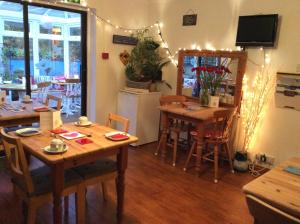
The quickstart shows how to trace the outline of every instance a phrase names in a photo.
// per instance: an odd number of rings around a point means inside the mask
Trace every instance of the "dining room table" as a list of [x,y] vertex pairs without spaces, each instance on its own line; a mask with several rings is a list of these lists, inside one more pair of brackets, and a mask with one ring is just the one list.
[[[279,210],[300,220],[300,157],[293,157],[283,162],[271,170],[265,173],[259,177],[254,180],[243,186],[243,191],[245,195],[249,195],[256,198],[269,205]],[[254,218],[259,220],[261,219],[260,215],[264,214],[261,212],[253,212]],[[297,172],[293,174],[293,170]]]
[[4,103],[0,105],[0,127],[5,127],[31,124],[37,122],[39,122],[40,114],[34,110],[36,107],[40,107],[44,105],[40,103],[35,101],[31,101],[26,103],[24,103],[21,101],[12,101],[10,102]]
[[[28,137],[21,137],[21,142],[26,152],[40,160],[50,167],[52,172],[52,187],[54,203],[53,210],[53,219],[55,224],[62,224],[62,194],[64,186],[64,170],[76,167],[96,161],[102,158],[116,156],[118,177],[117,175],[117,217],[118,223],[121,223],[123,214],[125,182],[125,172],[127,167],[128,157],[128,145],[139,140],[136,136],[129,135],[129,138],[121,141],[113,141],[107,138],[105,134],[115,131],[114,129],[97,124],[93,124],[87,127],[76,126],[75,123],[64,124],[61,129],[70,132],[76,132],[91,140],[90,144],[79,144],[76,139],[68,140],[57,134],[55,135],[49,130],[41,131],[40,134]],[[68,147],[67,152],[56,154],[49,154],[44,150],[54,138],[62,139]]]
[[195,170],[199,176],[201,169],[201,157],[204,146],[205,127],[212,122],[213,118],[214,112],[227,109],[224,107],[218,107],[214,108],[205,106],[201,106],[198,102],[187,102],[183,104],[171,104],[163,105],[158,107],[161,112],[162,134],[161,132],[162,144],[162,157],[166,159],[166,150],[168,131],[170,124],[170,119],[177,119],[186,122],[190,123],[195,127],[193,128],[198,134],[196,152],[196,161]]

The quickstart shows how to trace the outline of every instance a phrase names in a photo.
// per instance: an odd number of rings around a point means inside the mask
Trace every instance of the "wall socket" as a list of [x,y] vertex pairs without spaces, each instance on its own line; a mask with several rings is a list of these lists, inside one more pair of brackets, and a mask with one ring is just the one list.
[[296,67],[296,72],[299,73],[300,73],[300,64],[297,64]]
[[264,164],[269,166],[273,166],[275,161],[275,157],[273,156],[262,153],[257,153],[259,154],[256,154],[255,158],[258,163],[262,165]]

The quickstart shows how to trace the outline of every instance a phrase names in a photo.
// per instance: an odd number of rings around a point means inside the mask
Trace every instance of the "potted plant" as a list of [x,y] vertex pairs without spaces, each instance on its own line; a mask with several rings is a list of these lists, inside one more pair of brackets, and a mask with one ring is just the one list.
[[159,47],[160,45],[150,36],[145,35],[149,31],[145,30],[136,34],[137,41],[137,45],[134,47],[129,55],[128,62],[126,65],[125,70],[127,86],[135,88],[142,88],[147,89],[150,87],[151,83],[155,83],[160,82],[165,83],[170,89],[171,87],[169,84],[162,80],[162,68],[171,62],[160,56]]
[[233,165],[235,170],[242,172],[244,172],[248,170],[248,166],[249,164],[248,159],[248,155],[246,151],[237,151],[235,154],[234,161]]

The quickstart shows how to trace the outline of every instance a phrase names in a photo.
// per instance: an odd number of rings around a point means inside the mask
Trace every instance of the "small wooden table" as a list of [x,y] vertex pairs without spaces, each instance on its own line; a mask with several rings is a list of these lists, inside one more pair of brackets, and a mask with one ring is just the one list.
[[116,130],[96,124],[89,127],[78,127],[73,124],[65,124],[62,128],[69,131],[76,131],[87,135],[92,133],[92,137],[89,138],[94,142],[92,144],[81,145],[72,140],[64,140],[67,144],[69,148],[68,151],[62,154],[54,155],[50,155],[44,152],[42,148],[46,147],[54,137],[50,136],[50,131],[45,131],[40,135],[28,137],[22,137],[21,140],[25,151],[39,159],[52,168],[53,180],[53,189],[54,205],[53,209],[54,221],[55,224],[62,224],[62,204],[61,197],[63,189],[64,179],[64,170],[99,160],[101,158],[111,156],[116,156],[117,158],[118,179],[117,180],[117,217],[119,222],[121,222],[123,211],[125,171],[127,167],[128,153],[128,145],[139,140],[134,136],[130,136],[129,140],[119,141],[112,141],[105,138],[104,134]]
[[213,117],[214,112],[217,111],[227,109],[220,107],[218,108],[200,107],[200,105],[192,102],[189,106],[193,109],[189,109],[181,105],[175,104],[166,105],[158,107],[162,113],[161,119],[163,127],[163,130],[161,136],[163,140],[162,151],[162,155],[165,159],[166,151],[167,131],[169,127],[169,118],[179,119],[185,121],[190,122],[196,125],[196,129],[198,132],[198,137],[196,153],[197,154],[196,159],[196,172],[200,173],[201,164],[201,160],[200,155],[202,155],[203,146],[204,142],[204,130],[206,125],[210,122]]
[[300,158],[291,158],[270,171],[261,176],[247,184],[243,188],[244,193],[251,195],[280,210],[297,218],[300,219],[300,176],[284,171],[283,169],[290,165],[300,168]]
[[34,112],[33,108],[38,106],[42,106],[42,104],[37,102],[27,103],[22,103],[18,101],[11,101],[13,102],[6,104],[16,108],[25,108],[21,111],[15,112],[4,108],[6,107],[2,105],[0,105],[0,127],[4,127],[11,126],[20,125],[31,124],[35,122],[39,122],[39,112]]

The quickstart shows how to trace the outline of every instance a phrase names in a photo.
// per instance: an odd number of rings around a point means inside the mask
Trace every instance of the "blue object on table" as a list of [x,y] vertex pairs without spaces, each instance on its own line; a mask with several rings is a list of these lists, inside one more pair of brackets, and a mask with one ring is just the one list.
[[284,171],[286,171],[293,174],[298,175],[300,176],[300,168],[292,166],[286,166],[288,167],[284,168]]

